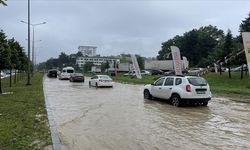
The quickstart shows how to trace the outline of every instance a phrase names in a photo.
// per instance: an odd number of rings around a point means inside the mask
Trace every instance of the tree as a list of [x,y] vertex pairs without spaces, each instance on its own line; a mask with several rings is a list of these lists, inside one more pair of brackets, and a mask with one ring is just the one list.
[[250,13],[249,13],[247,18],[245,18],[245,21],[244,19],[240,25],[240,32],[250,32]]
[[75,57],[83,57],[83,56],[82,52],[78,51],[75,55],[77,56]]
[[5,5],[3,6],[7,6],[6,1],[8,0],[0,0],[0,4]]
[[[5,33],[1,30],[0,33],[0,72],[4,69],[6,69],[10,64],[10,50],[9,52],[8,44]],[[2,86],[1,77],[0,80],[0,94],[2,94]]]
[[83,69],[84,67],[84,72],[87,73],[85,72],[91,71],[91,67],[95,65],[94,64],[89,62],[87,62],[85,63]]
[[136,55],[137,60],[139,67],[141,70],[145,69],[145,62],[144,58],[139,55]]
[[[222,51],[222,56],[225,56],[223,57],[227,56],[227,55],[232,53],[234,49],[233,47],[234,47],[233,43],[233,39],[232,34],[230,30],[229,29],[225,38],[225,40]],[[228,70],[229,76],[230,79],[231,77],[230,62],[228,61],[227,63],[229,71]]]
[[63,52],[62,51],[58,58],[58,64],[60,68],[64,68],[63,67],[68,65],[70,61],[69,60],[69,56],[67,55]]
[[217,44],[219,43],[221,39],[223,39],[224,35],[223,31],[218,29],[216,26],[212,26],[211,25],[203,27],[202,27],[198,29],[194,29],[190,31],[185,33],[181,36],[178,35],[173,38],[168,40],[168,41],[162,43],[162,47],[160,51],[158,53],[157,59],[159,60],[163,60],[172,59],[170,46],[176,45],[175,46],[179,47],[182,56],[184,56],[188,58],[191,67],[192,66],[206,66],[209,61],[206,61],[206,63],[204,63],[204,59],[206,59],[210,53],[213,53],[216,49]]
[[58,60],[59,59],[51,58],[47,60],[46,63],[46,68],[47,70],[56,68],[60,65],[57,64],[59,63]]
[[8,68],[10,71],[10,79],[9,77],[10,81],[10,88],[12,85],[12,70],[17,66],[19,62],[17,61],[19,61],[18,58],[17,48],[18,44],[13,37],[12,39],[10,39],[8,40],[8,44],[10,52],[10,63],[8,67]]
[[109,69],[110,66],[108,61],[106,61],[106,62],[101,64],[101,71],[104,72],[105,72],[105,70]]

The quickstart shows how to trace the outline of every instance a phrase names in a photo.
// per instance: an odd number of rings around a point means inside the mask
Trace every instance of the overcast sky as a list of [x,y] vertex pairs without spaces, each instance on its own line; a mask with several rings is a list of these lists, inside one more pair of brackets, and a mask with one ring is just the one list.
[[[157,56],[158,52],[161,48],[161,43],[177,35],[181,35],[190,30],[211,24],[225,31],[230,29],[234,35],[238,35],[239,25],[243,19],[247,17],[250,12],[250,0],[155,0],[104,0],[100,1],[96,0],[31,0],[31,23],[35,23],[47,22],[47,24],[35,26],[35,41],[43,40],[40,42],[35,42],[35,48],[37,52],[37,59],[39,62],[44,61],[51,57],[57,57],[63,50],[66,54],[77,53],[79,45],[97,46],[97,53],[103,56],[116,55],[123,53],[140,54],[141,56],[152,57]],[[27,21],[27,0],[7,0],[8,7],[0,6],[0,27],[7,35],[9,39],[13,37],[22,44],[27,50],[27,25],[19,21]]]

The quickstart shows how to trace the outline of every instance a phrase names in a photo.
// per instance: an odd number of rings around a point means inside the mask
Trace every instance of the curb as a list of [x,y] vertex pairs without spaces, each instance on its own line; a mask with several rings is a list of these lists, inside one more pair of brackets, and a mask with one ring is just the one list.
[[49,123],[50,133],[51,131],[52,144],[53,150],[61,150],[61,146],[60,141],[58,135],[57,129],[56,128],[56,124],[53,117],[53,114],[50,107],[48,99],[46,94],[46,90],[44,85],[44,81],[46,77],[46,75],[44,75],[43,80],[43,88],[45,101],[46,109]]

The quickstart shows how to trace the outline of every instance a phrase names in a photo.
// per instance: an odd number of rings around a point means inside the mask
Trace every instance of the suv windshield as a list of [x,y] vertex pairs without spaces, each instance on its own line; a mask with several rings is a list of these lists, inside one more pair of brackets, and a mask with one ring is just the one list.
[[74,70],[67,70],[67,73],[74,73]]
[[204,78],[198,77],[194,78],[187,78],[190,84],[194,85],[195,86],[206,86],[207,84],[207,82]]

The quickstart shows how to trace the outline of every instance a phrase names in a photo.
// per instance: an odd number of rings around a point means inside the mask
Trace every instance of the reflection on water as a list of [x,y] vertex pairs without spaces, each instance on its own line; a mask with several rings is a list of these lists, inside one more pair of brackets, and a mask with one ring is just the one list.
[[250,105],[245,103],[237,103],[224,98],[214,98],[208,105],[208,107],[189,107],[177,108],[170,105],[163,101],[156,101],[144,100],[142,95],[143,85],[132,85],[115,83],[114,88],[89,88],[88,83],[88,77],[84,83],[72,83],[68,81],[60,81],[56,79],[46,79],[45,87],[50,105],[54,115],[63,149],[88,149],[107,150],[148,149],[160,149],[164,150],[169,149],[244,149],[250,149]]

